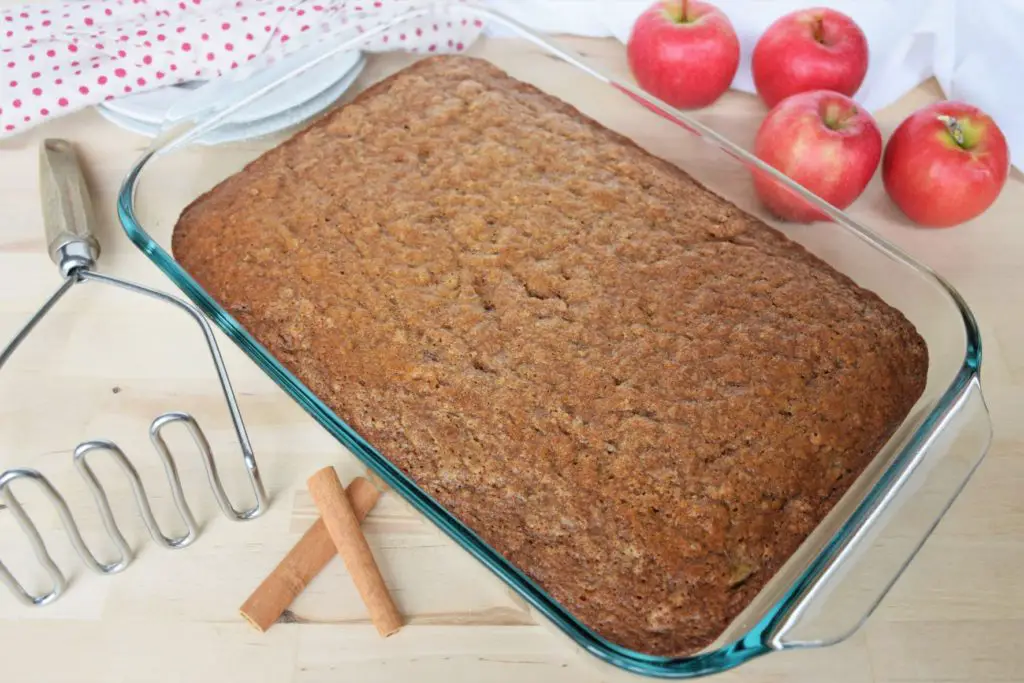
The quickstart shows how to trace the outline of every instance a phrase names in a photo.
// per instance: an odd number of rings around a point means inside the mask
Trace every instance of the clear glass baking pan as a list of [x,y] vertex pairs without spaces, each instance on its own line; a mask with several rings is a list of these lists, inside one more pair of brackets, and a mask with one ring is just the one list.
[[[320,49],[280,80],[253,93],[218,82],[219,103],[191,120],[170,122],[127,175],[118,197],[118,214],[126,234],[150,260],[319,423],[406,500],[488,568],[600,664],[650,677],[691,678],[720,672],[774,651],[832,645],[851,635],[873,611],[934,528],[984,456],[991,437],[991,427],[980,385],[981,343],[977,324],[961,296],[944,280],[865,227],[761,163],[728,136],[742,137],[756,123],[734,121],[711,110],[683,113],[638,90],[620,65],[605,71],[586,58],[500,14],[470,2],[411,3],[400,14],[366,16],[364,33],[334,36],[334,49]],[[515,38],[481,38],[467,51],[567,102],[609,128],[631,138],[656,155],[682,167],[704,185],[772,225],[906,315],[928,344],[929,368],[926,389],[903,424],[817,528],[713,644],[684,658],[656,657],[624,648],[599,636],[431,498],[354,431],[260,345],[173,260],[170,247],[171,232],[183,207],[281,140],[275,137],[216,148],[193,143],[223,125],[232,113],[262,97],[274,97],[274,88],[342,51],[359,48],[364,40],[425,16],[444,21],[481,20]],[[753,194],[752,173],[763,174],[830,218],[810,225],[780,224],[764,213]],[[371,61],[355,90],[360,90],[417,58],[410,54]]]

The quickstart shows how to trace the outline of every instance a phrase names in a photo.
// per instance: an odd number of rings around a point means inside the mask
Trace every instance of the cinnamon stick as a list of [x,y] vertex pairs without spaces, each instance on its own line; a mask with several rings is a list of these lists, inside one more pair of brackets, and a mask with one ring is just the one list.
[[386,637],[398,631],[402,625],[402,618],[394,604],[368,544],[361,530],[358,518],[333,467],[324,467],[307,480],[307,487],[331,538],[367,608],[371,619],[381,636]]
[[[338,552],[335,547],[321,516],[307,531],[275,568],[260,584],[240,608],[241,615],[260,632],[266,632]],[[358,476],[348,485],[347,496],[358,520],[362,521],[378,501],[380,493],[369,480]]]

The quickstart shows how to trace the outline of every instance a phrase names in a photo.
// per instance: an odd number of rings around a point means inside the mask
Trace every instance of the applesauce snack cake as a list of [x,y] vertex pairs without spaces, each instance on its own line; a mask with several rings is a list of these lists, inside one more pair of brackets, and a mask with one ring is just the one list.
[[383,455],[595,632],[619,645],[655,655],[686,655],[711,643],[814,528],[900,424],[924,389],[928,360],[924,341],[901,314],[762,222],[701,186],[694,179],[568,105],[474,57],[426,58],[380,82],[227,178],[184,210],[173,232],[172,254],[199,284],[306,386]]

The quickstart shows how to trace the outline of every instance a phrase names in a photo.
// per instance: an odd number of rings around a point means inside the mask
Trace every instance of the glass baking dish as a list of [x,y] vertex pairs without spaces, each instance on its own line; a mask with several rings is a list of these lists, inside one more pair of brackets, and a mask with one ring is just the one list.
[[[980,385],[981,343],[975,319],[960,295],[944,280],[871,231],[757,160],[728,136],[740,138],[756,124],[733,121],[713,109],[682,114],[633,86],[627,73],[609,74],[547,36],[543,37],[506,16],[471,2],[413,3],[396,15],[366,14],[363,33],[336,36],[333,49],[319,49],[280,80],[251,93],[232,86],[231,80],[216,83],[218,103],[190,120],[169,122],[126,176],[118,198],[118,218],[131,241],[285,391],[318,422],[407,501],[489,569],[600,664],[650,677],[689,678],[717,673],[774,651],[832,645],[851,635],[872,612],[933,529],[984,456],[992,433]],[[715,642],[696,654],[674,658],[652,656],[624,648],[597,635],[430,497],[356,433],[258,343],[173,260],[170,248],[171,232],[182,209],[200,195],[282,140],[275,137],[215,148],[193,143],[223,125],[233,112],[261,98],[274,96],[274,88],[342,51],[359,48],[363,41],[408,22],[426,18],[442,21],[481,20],[517,40],[482,37],[467,51],[567,102],[614,131],[626,135],[656,155],[677,164],[710,189],[762,219],[906,315],[928,344],[929,370],[925,391],[901,426],[818,527]],[[756,202],[751,176],[760,173],[826,215],[830,219],[804,226],[773,221]],[[361,90],[418,57],[390,55],[380,71],[371,63],[355,90]]]

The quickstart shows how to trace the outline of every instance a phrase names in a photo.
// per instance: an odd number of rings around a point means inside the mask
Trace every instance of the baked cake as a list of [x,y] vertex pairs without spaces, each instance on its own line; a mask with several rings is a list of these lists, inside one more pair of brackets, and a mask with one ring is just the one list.
[[682,656],[702,649],[716,638],[814,528],[906,417],[924,389],[928,360],[925,343],[904,316],[757,218],[711,192],[685,173],[555,98],[474,57],[446,56],[426,58],[380,82],[227,178],[185,209],[173,233],[173,255],[210,295],[331,409],[429,494],[597,633],[616,644],[648,654]]

